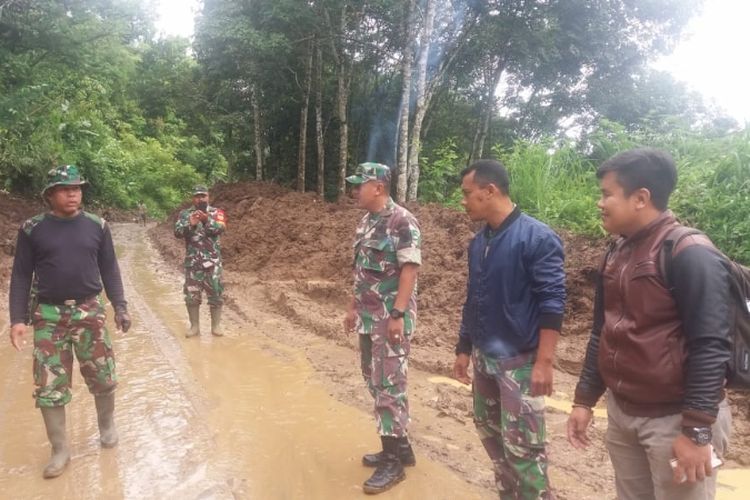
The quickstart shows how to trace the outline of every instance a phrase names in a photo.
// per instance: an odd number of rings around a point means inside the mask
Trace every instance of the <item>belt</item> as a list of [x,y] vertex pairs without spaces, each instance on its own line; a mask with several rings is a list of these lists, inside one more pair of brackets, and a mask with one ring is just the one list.
[[73,306],[80,305],[89,301],[97,297],[98,294],[93,295],[78,299],[53,299],[39,296],[38,301],[39,303],[52,305],[63,306]]

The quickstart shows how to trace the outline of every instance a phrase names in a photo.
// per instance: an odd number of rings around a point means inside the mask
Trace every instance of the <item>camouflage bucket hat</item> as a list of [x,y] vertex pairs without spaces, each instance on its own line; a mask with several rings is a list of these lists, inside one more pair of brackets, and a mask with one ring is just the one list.
[[202,185],[198,185],[193,188],[192,194],[195,196],[195,195],[208,194],[209,192],[208,188],[207,187]]
[[352,184],[359,185],[369,181],[375,180],[387,183],[390,183],[391,177],[391,172],[389,167],[380,163],[366,162],[358,165],[355,171],[355,174],[346,178],[346,181]]
[[48,189],[59,185],[72,186],[80,186],[88,183],[82,178],[78,168],[74,165],[63,165],[54,168],[49,171],[47,175],[47,183],[42,192],[42,196],[44,196]]

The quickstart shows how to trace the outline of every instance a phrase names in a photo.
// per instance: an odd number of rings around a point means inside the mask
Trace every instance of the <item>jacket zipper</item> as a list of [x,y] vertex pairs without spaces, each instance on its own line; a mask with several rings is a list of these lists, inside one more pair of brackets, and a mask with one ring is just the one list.
[[[619,352],[619,339],[617,339],[617,328],[624,318],[625,315],[624,304],[620,299],[621,311],[620,317],[613,327],[613,336],[617,342],[615,346],[615,350],[612,361],[613,369],[617,372],[616,358]],[[621,270],[618,282],[620,297],[624,297],[623,278],[628,265],[626,261]],[[622,379],[619,373],[618,374],[617,389],[620,389],[622,383]]]
[[[480,263],[480,272],[478,278],[478,284],[481,289],[482,286],[482,278],[485,273],[485,265],[487,257],[489,252],[490,244],[490,239],[485,236],[485,246],[482,257]],[[479,297],[483,295],[482,293],[479,293],[474,303],[475,328],[480,329],[479,312]]]

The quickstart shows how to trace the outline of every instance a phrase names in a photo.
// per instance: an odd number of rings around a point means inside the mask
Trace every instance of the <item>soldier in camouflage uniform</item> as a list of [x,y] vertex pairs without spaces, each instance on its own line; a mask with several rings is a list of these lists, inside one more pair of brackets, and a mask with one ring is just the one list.
[[185,241],[186,253],[184,261],[185,279],[183,290],[190,321],[190,328],[185,337],[200,336],[199,317],[199,310],[202,299],[202,292],[205,291],[211,314],[211,331],[214,336],[223,336],[220,325],[223,301],[222,263],[220,243],[220,237],[226,226],[226,217],[223,210],[208,205],[209,199],[208,189],[204,186],[196,186],[193,192],[193,206],[181,211],[175,225],[174,232],[176,237]]
[[139,200],[138,205],[137,203],[138,218],[140,223],[145,226],[146,225],[147,217],[147,208],[145,204],[142,200]]
[[[10,287],[11,341],[16,349],[21,350],[27,323],[32,323],[34,331],[33,371],[36,388],[34,394],[36,404],[41,410],[49,440],[52,446],[52,456],[43,473],[45,479],[61,475],[71,458],[67,442],[65,406],[71,399],[72,368],[74,355],[78,359],[82,376],[95,399],[101,446],[107,448],[115,447],[119,439],[113,420],[114,394],[117,381],[112,343],[105,325],[105,302],[100,294],[103,287],[114,307],[116,327],[126,333],[130,326],[121,279],[109,228],[105,221],[90,213],[80,210],[83,180],[74,164],[52,169],[48,175],[48,182],[42,194],[52,210],[25,221],[19,231]],[[35,298],[30,309],[29,292],[33,285]]]
[[470,362],[474,365],[473,397],[475,422],[481,441],[493,463],[497,485],[502,499],[553,499],[548,479],[545,441],[544,396],[552,393],[554,351],[561,326],[566,295],[563,248],[559,237],[547,226],[521,212],[509,198],[509,176],[501,163],[491,160],[478,160],[462,173],[463,206],[472,220],[487,222],[468,245],[469,278],[454,368],[455,377],[466,384],[472,382],[467,372]]
[[354,278],[354,294],[344,321],[346,331],[358,331],[361,351],[361,369],[368,388],[374,399],[375,412],[383,451],[363,456],[363,465],[377,468],[371,478],[364,483],[364,491],[371,494],[385,491],[405,478],[403,465],[415,465],[415,458],[407,434],[409,411],[407,395],[407,371],[411,337],[414,332],[417,314],[416,297],[417,274],[421,261],[421,238],[419,226],[413,215],[390,198],[390,170],[385,164],[365,163],[358,166],[356,174],[345,179],[351,184],[360,206],[368,211],[361,221],[355,233],[353,270]]

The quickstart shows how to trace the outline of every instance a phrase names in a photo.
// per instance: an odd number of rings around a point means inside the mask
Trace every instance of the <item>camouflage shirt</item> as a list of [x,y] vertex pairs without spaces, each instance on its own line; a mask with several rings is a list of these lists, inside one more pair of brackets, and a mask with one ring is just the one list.
[[[362,219],[356,230],[354,245],[354,295],[357,317],[357,333],[371,334],[376,328],[384,328],[394,303],[398,290],[401,266],[408,263],[421,264],[421,233],[416,219],[408,210],[396,204],[389,198],[385,208],[379,213],[368,213]],[[415,285],[404,321],[404,334],[411,334],[415,326],[417,311]]]
[[175,224],[174,233],[176,237],[185,240],[186,250],[184,265],[185,269],[204,269],[222,265],[220,243],[220,235],[225,231],[226,217],[223,210],[211,206],[207,207],[208,218],[206,222],[199,222],[191,228],[189,220],[191,214],[196,208],[190,207],[180,212],[178,219]]

